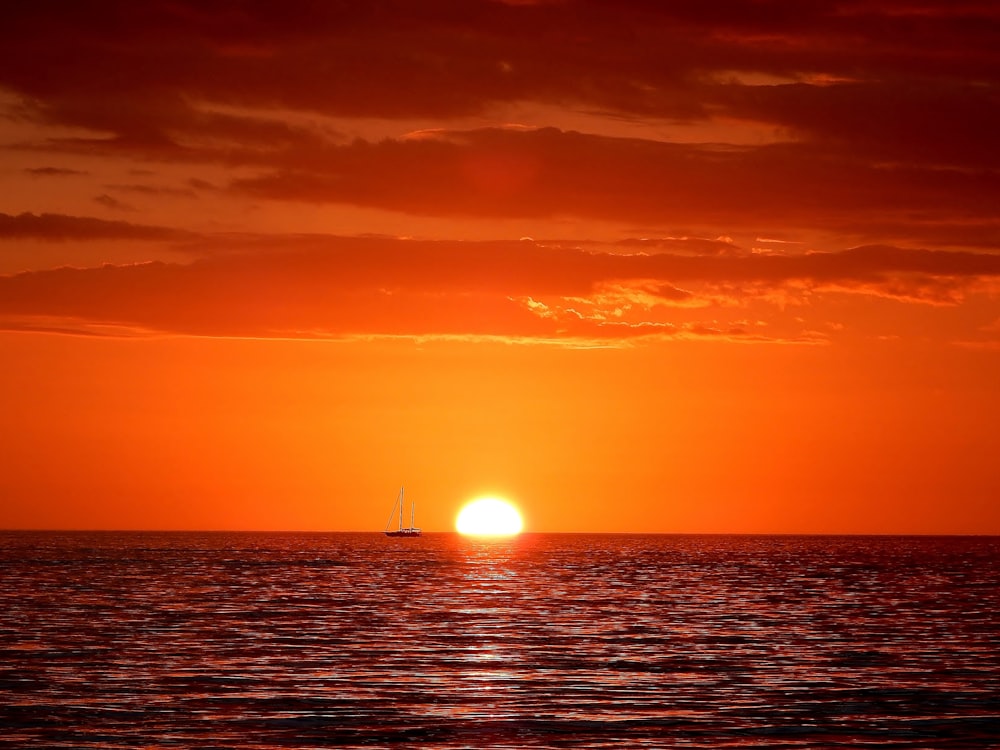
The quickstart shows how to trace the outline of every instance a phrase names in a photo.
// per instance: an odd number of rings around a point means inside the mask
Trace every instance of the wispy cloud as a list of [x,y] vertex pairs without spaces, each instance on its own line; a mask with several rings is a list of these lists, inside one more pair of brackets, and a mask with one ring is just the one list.
[[106,193],[93,197],[95,202],[108,209],[121,212],[135,212],[139,210],[134,206]]
[[0,239],[31,239],[57,241],[115,240],[119,239],[142,240],[172,240],[189,239],[196,236],[189,232],[163,227],[136,224],[120,221],[110,221],[96,218],[44,213],[40,214],[24,213],[13,215],[0,213]]
[[164,186],[150,185],[138,183],[132,183],[130,184],[108,184],[105,187],[111,190],[147,196],[156,197],[162,196],[169,197],[193,198],[197,196],[193,188],[181,188],[169,186]]
[[[667,338],[699,337],[751,341],[783,340],[814,343],[825,336],[808,331],[774,333],[758,326],[714,323],[709,308],[767,303],[776,295],[801,298],[823,294],[852,294],[928,304],[958,304],[964,295],[1000,280],[1000,255],[865,246],[839,252],[790,255],[663,253],[641,254],[588,250],[560,243],[510,242],[469,243],[321,237],[262,238],[275,250],[220,253],[186,265],[159,263],[29,272],[0,278],[0,315],[58,317],[164,332],[210,336],[337,337],[361,335],[418,336],[507,336],[546,339],[624,339],[648,336]],[[697,310],[706,309],[705,320],[697,320]]]
[[54,167],[38,167],[36,168],[26,168],[24,171],[25,173],[35,177],[53,177],[82,176],[88,174],[87,172],[74,169]]

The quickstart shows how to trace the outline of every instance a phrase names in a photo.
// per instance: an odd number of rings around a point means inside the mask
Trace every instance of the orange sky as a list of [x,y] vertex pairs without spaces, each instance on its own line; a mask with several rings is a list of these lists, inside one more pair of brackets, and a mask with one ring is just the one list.
[[257,529],[381,530],[402,481],[425,530],[450,530],[461,502],[487,492],[515,500],[530,531],[1000,533],[1000,302],[1000,10],[990,3],[750,1],[659,3],[602,0],[219,3],[34,3],[6,12],[0,38],[0,528]]

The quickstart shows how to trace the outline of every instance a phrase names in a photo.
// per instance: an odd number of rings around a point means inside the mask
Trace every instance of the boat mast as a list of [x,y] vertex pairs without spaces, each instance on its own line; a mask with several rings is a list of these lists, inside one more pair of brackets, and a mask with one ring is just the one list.
[[403,515],[404,495],[404,491],[403,486],[401,486],[399,496],[399,529],[402,530],[403,528]]
[[411,503],[411,521],[410,528],[413,529],[414,527],[414,520],[415,504],[412,500]]

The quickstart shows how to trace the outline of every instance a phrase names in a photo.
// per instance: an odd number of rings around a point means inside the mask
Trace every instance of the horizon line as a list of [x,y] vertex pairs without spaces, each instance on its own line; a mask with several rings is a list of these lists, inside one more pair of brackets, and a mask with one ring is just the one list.
[[[573,536],[732,536],[755,537],[765,536],[774,537],[1000,537],[1000,532],[846,532],[840,531],[804,532],[730,531],[528,531],[500,537],[475,537],[490,539],[509,539],[525,536],[558,535]],[[253,529],[165,529],[65,528],[0,528],[0,533],[58,533],[81,534],[85,533],[188,534],[360,534],[384,535],[384,531],[362,530]],[[422,531],[423,535],[446,535],[465,536],[454,530]]]

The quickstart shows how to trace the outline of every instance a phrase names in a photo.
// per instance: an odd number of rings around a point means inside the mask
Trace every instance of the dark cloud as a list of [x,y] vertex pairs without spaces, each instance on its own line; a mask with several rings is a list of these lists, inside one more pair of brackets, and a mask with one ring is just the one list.
[[93,198],[95,202],[107,208],[115,211],[130,212],[136,212],[138,209],[134,206],[110,195],[106,194],[101,194]]
[[119,221],[110,221],[89,217],[82,217],[44,213],[40,214],[26,213],[12,215],[0,213],[0,239],[31,239],[60,241],[103,240],[179,240],[194,237],[191,233],[163,227],[135,224]]
[[823,144],[833,152],[847,151],[859,156],[933,168],[956,166],[980,169],[1000,169],[1000,147],[995,134],[1000,131],[1000,90],[977,80],[933,79],[927,80],[910,78],[901,80],[876,80],[817,85],[804,83],[751,87],[733,85],[719,92],[719,97],[733,116],[772,123],[805,140]]
[[[908,2],[674,2],[570,0],[558,3],[506,4],[484,0],[347,4],[306,2],[201,4],[183,1],[142,3],[36,2],[9,9],[0,36],[0,83],[29,97],[47,119],[113,133],[107,144],[152,149],[179,148],[176,136],[223,132],[251,143],[284,138],[282,123],[199,111],[191,101],[320,112],[336,116],[445,118],[482,113],[491,103],[532,101],[632,115],[694,121],[721,115],[757,119],[823,142],[858,144],[873,155],[969,165],[978,151],[995,166],[996,84],[1000,68],[1000,14],[991,3],[918,6]],[[761,85],[754,75],[799,82],[789,86]]]
[[[8,8],[0,28],[0,87],[17,95],[18,118],[93,131],[20,144],[21,148],[242,168],[231,189],[258,198],[364,206],[424,216],[590,218],[648,227],[688,227],[711,238],[711,228],[827,232],[861,242],[943,247],[998,247],[996,208],[1000,199],[1000,6],[990,3],[918,4],[905,0],[658,2],[651,0],[566,0],[559,2],[495,2],[491,0],[380,0],[371,3],[261,2],[196,3],[189,0],[153,0],[147,3],[41,0]],[[313,113],[339,118],[423,119],[447,126],[460,116],[491,116],[527,102],[622,122],[653,121],[662,125],[662,140],[611,138],[550,128],[444,129],[422,138],[355,141]],[[669,141],[673,124],[721,125],[752,125],[761,140],[694,144]],[[101,196],[107,208],[125,208],[114,196]]]
[[218,187],[212,183],[203,179],[197,178],[190,178],[187,184],[193,189],[199,191],[214,191],[218,189]]
[[[831,155],[806,144],[730,147],[603,137],[554,129],[497,128],[463,132],[438,131],[405,140],[359,141],[314,152],[307,163],[291,157],[283,169],[233,182],[233,189],[259,197],[321,203],[347,203],[426,215],[542,217],[565,215],[658,225],[727,226],[755,229],[779,222],[787,227],[807,227],[861,233],[881,223],[883,230],[870,238],[921,242],[921,228],[961,216],[973,243],[995,240],[995,206],[1000,194],[1000,174],[898,166],[844,154]],[[963,245],[963,231],[950,238],[955,245]]]
[[27,168],[23,171],[31,176],[46,177],[80,176],[88,174],[87,172],[73,169],[52,167],[41,167],[37,168]]
[[113,190],[147,196],[159,196],[192,198],[196,197],[195,191],[191,188],[179,188],[167,186],[158,186],[143,184],[109,184],[104,187]]

